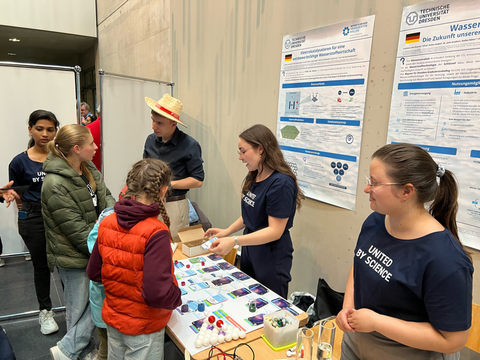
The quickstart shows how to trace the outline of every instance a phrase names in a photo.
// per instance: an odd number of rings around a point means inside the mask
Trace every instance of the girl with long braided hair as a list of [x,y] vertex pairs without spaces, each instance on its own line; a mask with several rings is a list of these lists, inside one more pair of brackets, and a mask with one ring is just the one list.
[[[163,359],[163,349],[165,329],[173,310],[181,304],[181,293],[175,277],[170,244],[171,238],[169,230],[170,221],[163,202],[172,177],[172,172],[166,163],[158,159],[148,158],[137,162],[128,174],[126,182],[127,186],[123,199],[115,204],[114,213],[106,217],[99,226],[97,242],[94,246],[87,271],[91,280],[104,283],[106,297],[101,314],[107,326],[108,344],[108,359],[122,359],[126,358],[145,359]],[[162,214],[163,222],[158,219],[158,214]]]

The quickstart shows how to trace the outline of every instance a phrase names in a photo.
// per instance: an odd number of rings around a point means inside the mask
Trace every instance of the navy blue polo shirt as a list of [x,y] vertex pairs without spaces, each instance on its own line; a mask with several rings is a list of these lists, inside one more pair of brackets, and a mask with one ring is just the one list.
[[288,175],[275,171],[263,181],[257,182],[253,182],[249,190],[243,194],[241,207],[243,220],[246,227],[246,233],[253,232],[268,227],[268,216],[284,219],[288,218],[284,233],[288,233],[289,229],[293,226],[293,221],[296,210],[296,200],[298,191],[295,180]]
[[[199,181],[203,181],[205,176],[203,166],[203,161],[201,155],[201,148],[199,144],[195,139],[176,128],[173,136],[168,142],[163,142],[162,138],[156,136],[154,132],[148,136],[145,143],[143,158],[156,158],[168,163],[173,173],[173,180],[180,180],[188,177],[192,177]],[[177,189],[173,189],[172,197],[186,194],[189,190]]]
[[473,266],[462,247],[447,229],[431,233],[419,238],[406,240],[396,238],[389,234],[385,226],[385,216],[374,211],[364,222],[355,250],[354,265],[354,300],[356,309],[367,308],[381,314],[412,322],[428,322],[438,330],[454,332],[467,330],[471,325]]
[[14,182],[13,186],[21,186],[30,185],[29,189],[21,195],[21,200],[31,202],[40,203],[41,199],[41,189],[45,175],[42,168],[44,163],[31,160],[28,156],[27,151],[25,151],[15,156],[9,165],[9,181],[13,180]]

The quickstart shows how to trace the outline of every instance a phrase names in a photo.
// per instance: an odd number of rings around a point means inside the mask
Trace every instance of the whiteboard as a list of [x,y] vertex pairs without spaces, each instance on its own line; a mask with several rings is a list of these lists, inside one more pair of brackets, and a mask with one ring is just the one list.
[[[11,67],[0,66],[0,123],[2,127],[2,139],[0,143],[0,187],[8,183],[8,166],[13,157],[26,150],[29,139],[28,130],[28,118],[31,112],[38,109],[43,109],[53,112],[62,125],[70,123],[76,123],[75,73],[68,71]],[[17,211],[16,206],[11,206],[7,209],[4,204],[0,204],[0,234],[4,248],[3,254],[15,253],[24,251],[23,241],[18,233],[17,222]]]
[[102,82],[102,104],[101,115],[103,131],[103,140],[102,144],[104,171],[104,179],[113,196],[118,200],[118,194],[125,184],[127,175],[134,163],[143,158],[143,152],[145,141],[148,135],[152,133],[151,109],[145,103],[145,96],[158,101],[165,93],[171,94],[171,86],[142,80],[135,80],[104,74]]

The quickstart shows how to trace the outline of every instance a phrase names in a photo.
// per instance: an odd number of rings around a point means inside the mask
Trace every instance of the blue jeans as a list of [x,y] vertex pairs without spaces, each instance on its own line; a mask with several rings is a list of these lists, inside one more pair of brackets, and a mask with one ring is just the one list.
[[131,335],[125,335],[107,324],[108,344],[108,360],[134,360],[148,359],[163,360],[164,358],[164,344],[165,328],[158,332],[147,334],[143,334],[135,336]]
[[94,350],[94,343],[93,334],[96,328],[92,320],[89,299],[89,279],[86,273],[86,269],[59,269],[59,273],[64,285],[64,296],[66,311],[66,317],[67,333],[57,344],[60,350],[67,356],[72,359],[83,358]]

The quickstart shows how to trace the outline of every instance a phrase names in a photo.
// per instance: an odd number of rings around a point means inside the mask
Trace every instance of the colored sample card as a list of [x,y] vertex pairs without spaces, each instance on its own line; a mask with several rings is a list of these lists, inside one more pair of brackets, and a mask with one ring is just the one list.
[[250,276],[247,275],[242,272],[235,272],[231,274],[231,275],[237,279],[242,281],[245,280],[250,279]]
[[255,326],[261,325],[263,324],[263,320],[264,314],[260,314],[253,316],[246,319],[245,319],[250,325]]
[[207,241],[201,245],[202,248],[206,250],[209,250],[210,249],[213,242],[214,241],[218,239],[215,237],[213,238],[212,238]]
[[177,274],[175,274],[177,278],[178,279],[179,279],[196,275],[196,274],[193,270],[187,269],[189,270],[179,270]]
[[223,277],[222,278],[213,280],[212,283],[213,285],[218,286],[225,285],[230,283],[233,282],[233,279],[227,276]]
[[179,263],[174,264],[174,266],[176,269],[180,269],[185,266],[184,265],[182,262],[177,262]]
[[223,257],[217,254],[212,254],[207,256],[210,260],[215,261],[223,260]]
[[219,268],[221,268],[223,270],[229,270],[235,268],[234,266],[227,262],[222,262],[217,264]]
[[210,306],[215,305],[217,304],[228,300],[226,297],[220,294],[218,294],[206,299],[206,303]]
[[227,294],[229,295],[233,298],[235,298],[247,295],[251,293],[247,288],[242,288],[233,291]]
[[205,319],[204,317],[203,319],[199,319],[192,322],[193,327],[199,331],[201,328]]
[[293,314],[295,316],[299,315],[298,312],[297,312],[293,309],[289,307],[284,309],[285,310],[286,310]]
[[272,303],[282,309],[289,308],[291,305],[285,299],[281,298],[278,298],[271,300]]
[[190,258],[189,261],[193,264],[202,263],[200,262],[205,262],[205,258],[201,257],[196,257],[198,258]]
[[281,298],[277,298],[271,301],[273,305],[275,305],[281,309],[289,311],[291,313],[295,316],[299,314],[294,310],[291,308],[291,304],[288,303],[285,299]]
[[193,311],[197,311],[198,309],[198,303],[195,301],[188,301],[188,305],[189,309],[191,309]]
[[202,290],[210,287],[209,286],[206,282],[197,282],[199,283],[194,283],[189,286],[190,289],[195,292],[196,291]]
[[268,292],[268,290],[266,287],[259,283],[251,285],[249,285],[248,289],[255,293],[259,295],[262,295]]
[[220,270],[220,268],[216,266],[211,266],[207,267],[200,269],[204,272],[212,272]]

